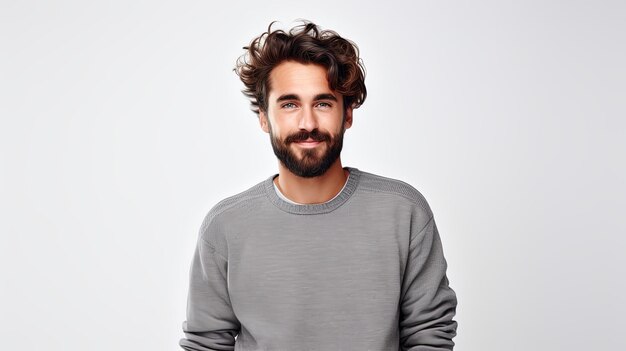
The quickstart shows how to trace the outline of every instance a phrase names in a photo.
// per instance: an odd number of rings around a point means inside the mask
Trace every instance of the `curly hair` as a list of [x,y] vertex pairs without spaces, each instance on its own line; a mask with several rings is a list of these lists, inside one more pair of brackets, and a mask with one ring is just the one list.
[[327,71],[327,79],[331,89],[343,95],[344,99],[344,108],[358,108],[365,100],[367,93],[364,81],[365,75],[365,68],[359,56],[359,50],[355,43],[340,36],[335,32],[330,30],[321,30],[316,24],[304,20],[302,25],[295,26],[288,32],[279,29],[272,31],[272,26],[275,22],[270,23],[267,31],[252,40],[251,45],[242,48],[247,52],[238,58],[234,70],[246,87],[242,92],[251,101],[251,110],[258,115],[260,111],[267,111],[267,95],[270,90],[270,84],[269,77],[272,69],[282,62],[290,60],[305,64],[312,63],[324,66]]

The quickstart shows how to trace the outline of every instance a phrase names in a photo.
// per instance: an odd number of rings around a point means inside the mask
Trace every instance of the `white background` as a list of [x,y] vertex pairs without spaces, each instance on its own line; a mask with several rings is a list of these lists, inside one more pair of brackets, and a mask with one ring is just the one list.
[[459,324],[456,350],[617,350],[626,348],[624,313],[626,173],[626,44],[626,4],[622,1],[297,1],[249,2],[169,1],[0,1],[0,186],[1,350],[176,350],[185,317],[188,271],[198,230],[205,213],[220,199],[238,193],[278,171],[270,144],[240,91],[244,87],[232,70],[242,48],[276,19],[280,28],[290,28],[299,17],[309,19],[358,43],[367,71],[368,96],[346,134],[342,164],[411,183],[426,196],[435,215],[449,266],[448,276],[459,300],[456,319]]

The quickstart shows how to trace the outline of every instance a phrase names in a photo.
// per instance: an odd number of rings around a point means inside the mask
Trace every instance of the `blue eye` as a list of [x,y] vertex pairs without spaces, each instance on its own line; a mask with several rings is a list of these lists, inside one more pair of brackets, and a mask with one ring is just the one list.
[[327,108],[331,107],[331,104],[325,102],[321,102],[317,105],[321,107]]
[[287,103],[281,106],[284,108],[293,108],[297,106],[293,103]]

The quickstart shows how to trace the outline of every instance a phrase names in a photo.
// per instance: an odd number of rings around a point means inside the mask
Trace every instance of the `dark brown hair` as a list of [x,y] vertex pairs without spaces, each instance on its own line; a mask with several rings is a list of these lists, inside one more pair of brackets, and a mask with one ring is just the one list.
[[253,40],[249,46],[242,48],[248,51],[237,60],[235,71],[245,85],[244,94],[251,102],[251,109],[258,115],[259,111],[267,111],[267,95],[270,90],[269,77],[272,69],[282,62],[290,60],[306,64],[311,63],[322,65],[327,69],[327,78],[330,88],[344,96],[344,109],[350,107],[357,108],[364,102],[367,93],[364,82],[365,74],[365,68],[359,56],[359,50],[355,43],[339,36],[336,32],[329,30],[322,30],[314,23],[304,20],[302,25],[295,26],[288,32],[281,30],[272,31],[271,27],[275,22],[270,23],[268,30]]

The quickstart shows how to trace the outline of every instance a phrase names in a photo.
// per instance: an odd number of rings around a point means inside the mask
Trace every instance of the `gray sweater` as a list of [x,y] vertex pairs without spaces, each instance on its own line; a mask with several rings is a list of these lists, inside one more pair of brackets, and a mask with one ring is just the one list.
[[208,212],[201,226],[191,266],[186,320],[183,324],[184,338],[179,341],[184,350],[289,350],[367,350],[376,351],[399,350],[423,351],[452,350],[457,327],[455,317],[457,301],[455,291],[450,288],[446,273],[447,265],[433,214],[423,195],[409,184],[345,166],[350,173],[345,186],[335,198],[322,204],[291,204],[276,194],[273,182],[275,174],[246,190],[219,202]]

